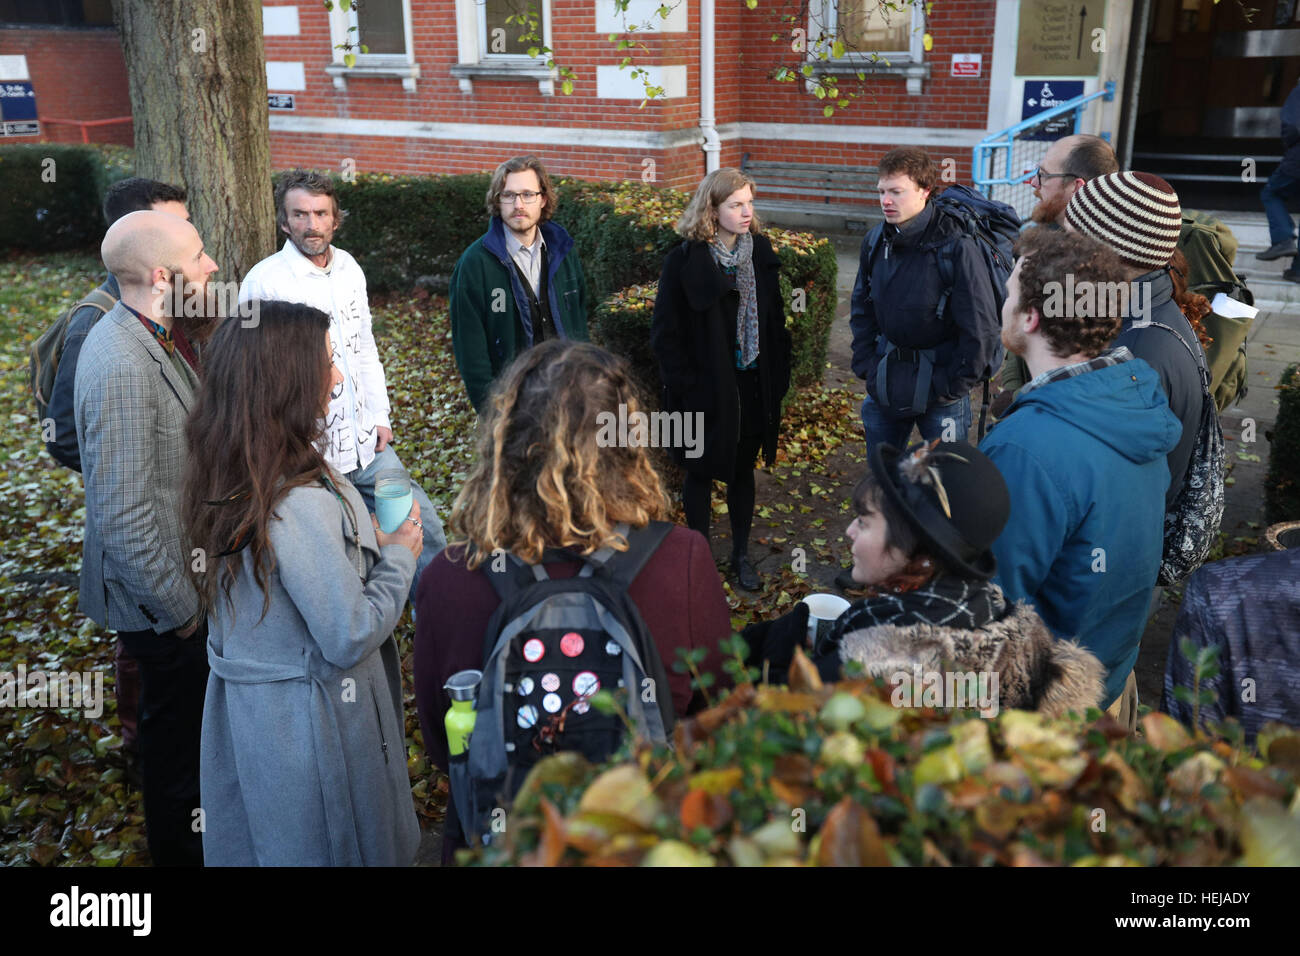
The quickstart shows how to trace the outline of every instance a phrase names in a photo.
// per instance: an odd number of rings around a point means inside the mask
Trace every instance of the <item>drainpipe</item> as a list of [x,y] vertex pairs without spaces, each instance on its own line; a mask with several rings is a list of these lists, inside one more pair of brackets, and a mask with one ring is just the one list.
[[720,138],[715,127],[714,109],[715,105],[714,72],[715,46],[715,0],[700,0],[700,115],[699,124],[703,133],[703,149],[706,160],[706,174],[719,169]]
[[1127,94],[1124,99],[1123,119],[1120,125],[1120,140],[1118,152],[1118,159],[1121,171],[1132,169],[1132,158],[1144,58],[1144,51],[1149,26],[1150,6],[1149,0],[1139,0],[1139,7],[1132,21],[1127,60],[1124,77]]

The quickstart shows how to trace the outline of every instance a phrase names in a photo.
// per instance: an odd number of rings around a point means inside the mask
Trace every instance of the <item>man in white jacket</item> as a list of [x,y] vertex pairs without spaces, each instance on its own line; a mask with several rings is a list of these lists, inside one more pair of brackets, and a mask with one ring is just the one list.
[[[330,178],[316,172],[297,169],[281,175],[275,193],[278,226],[288,237],[282,249],[253,266],[241,284],[240,302],[262,299],[306,303],[330,315],[335,364],[344,373],[344,382],[331,397],[322,453],[332,467],[350,480],[373,512],[375,479],[383,470],[403,467],[391,445],[393,437],[385,376],[373,335],[364,274],[352,255],[330,244],[343,219]],[[423,528],[424,547],[410,593],[413,606],[420,573],[446,545],[442,525],[425,492],[412,480],[412,488]]]

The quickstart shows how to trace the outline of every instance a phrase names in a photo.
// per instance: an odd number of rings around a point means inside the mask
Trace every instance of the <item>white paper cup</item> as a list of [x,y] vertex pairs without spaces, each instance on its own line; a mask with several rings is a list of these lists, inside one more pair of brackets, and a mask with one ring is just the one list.
[[851,606],[849,601],[838,595],[827,593],[815,593],[805,597],[803,601],[809,608],[809,613],[806,643],[816,654],[823,644],[828,639],[833,625],[840,615]]

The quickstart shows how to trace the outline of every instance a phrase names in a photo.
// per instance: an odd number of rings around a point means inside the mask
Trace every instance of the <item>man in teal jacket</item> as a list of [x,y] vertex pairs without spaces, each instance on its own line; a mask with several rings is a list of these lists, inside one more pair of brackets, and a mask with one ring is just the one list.
[[[1178,441],[1183,427],[1169,408],[1157,372],[1124,348],[1103,351],[1120,329],[1122,312],[1108,307],[1109,292],[1126,288],[1124,267],[1111,249],[1081,234],[1035,229],[1021,238],[1003,312],[1003,343],[1026,360],[1033,377],[980,447],[1003,473],[1013,501],[1009,522],[992,548],[998,563],[996,578],[1008,599],[1029,601],[1058,638],[1074,638],[1096,655],[1107,669],[1104,703],[1123,721],[1136,723],[1136,685],[1130,680],[1162,554],[1164,503],[1170,475],[1165,457]],[[1074,295],[1069,302],[1060,294],[1064,288]]]
[[550,337],[584,342],[588,339],[585,282],[572,237],[551,219],[558,199],[542,162],[533,155],[510,159],[495,170],[485,201],[491,220],[487,233],[464,251],[453,272],[450,285],[450,314],[455,358],[473,407],[480,412],[494,378],[522,351]]

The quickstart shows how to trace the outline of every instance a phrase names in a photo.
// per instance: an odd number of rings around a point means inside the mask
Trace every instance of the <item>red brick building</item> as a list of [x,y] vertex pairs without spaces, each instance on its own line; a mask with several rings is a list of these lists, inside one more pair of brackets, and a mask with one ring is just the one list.
[[[573,92],[565,96],[556,73],[510,51],[515,30],[504,22],[518,0],[387,0],[383,5],[367,0],[358,23],[364,43],[367,17],[386,18],[389,54],[360,56],[352,70],[342,63],[348,16],[313,3],[267,3],[265,39],[271,90],[294,94],[294,109],[271,115],[272,145],[276,164],[353,158],[358,168],[405,172],[481,170],[518,151],[536,151],[561,173],[592,178],[635,179],[651,176],[666,184],[691,187],[706,172],[706,143],[717,146],[721,165],[739,165],[743,158],[868,166],[895,142],[917,142],[951,152],[959,165],[969,165],[969,149],[985,132],[996,3],[986,0],[936,2],[928,26],[935,43],[926,53],[921,40],[928,28],[920,9],[871,25],[872,43],[882,44],[892,65],[875,67],[865,95],[830,119],[802,82],[776,82],[772,70],[805,60],[791,50],[800,37],[780,17],[798,5],[763,3],[751,12],[741,0],[679,0],[666,20],[655,15],[658,0],[632,0],[625,18],[615,14],[613,0],[545,0],[541,30],[559,65],[573,69]],[[632,58],[667,95],[646,103],[644,83],[619,65],[625,55],[608,37],[629,25],[654,26],[634,33],[643,46]],[[803,28],[803,41],[836,27],[837,0],[827,0]],[[979,54],[985,67],[976,77],[952,77],[949,68],[952,52]],[[873,0],[838,3],[875,9]]]
[[[631,0],[625,17],[611,0],[361,0],[359,11],[327,10],[321,0],[268,0],[263,5],[273,164],[408,173],[483,171],[515,152],[537,152],[558,173],[589,178],[645,179],[688,188],[714,163],[785,162],[869,168],[891,145],[918,144],[949,164],[949,179],[970,180],[971,148],[989,133],[1013,125],[1052,91],[1052,102],[1115,82],[1118,95],[1085,113],[1083,130],[1112,136],[1125,160],[1138,140],[1147,168],[1161,169],[1141,136],[1171,116],[1192,140],[1213,134],[1217,93],[1239,75],[1251,79],[1246,92],[1233,86],[1234,107],[1271,115],[1289,88],[1290,74],[1271,84],[1255,74],[1281,61],[1285,72],[1300,70],[1298,58],[1255,57],[1262,40],[1286,40],[1295,24],[1278,22],[1282,0],[1267,0],[1264,19],[1240,23],[1237,5],[1179,0],[1103,0],[1087,5],[1059,0],[934,0],[928,18],[920,7],[882,17],[878,0],[758,0],[754,11],[742,0]],[[44,5],[0,0],[0,85],[30,83],[41,121],[40,136],[55,140],[130,141],[126,124],[77,127],[56,120],[101,120],[130,115],[126,78],[107,0],[58,0]],[[805,81],[779,82],[774,70],[804,67],[841,78],[841,89],[859,95],[829,118]],[[572,93],[563,93],[564,76],[528,55],[510,15],[536,8],[540,32],[559,66],[572,69]],[[642,105],[645,84],[619,65],[624,58],[611,33],[639,40],[632,59],[666,95]],[[813,54],[820,36],[841,38],[849,48],[827,63]],[[349,38],[369,48],[349,63]],[[1242,31],[1243,43],[1222,43],[1224,31]],[[889,65],[865,60],[864,50],[878,50]],[[1032,170],[1033,148],[1015,161]],[[870,74],[862,89],[854,74],[861,68]],[[655,15],[662,2],[671,10],[667,19]]]
[[90,142],[132,144],[131,112],[126,69],[118,36],[113,27],[110,0],[87,0],[73,4],[41,4],[0,1],[0,91],[17,94],[20,86],[35,100],[35,114],[40,125],[37,135],[23,135],[25,128],[12,126],[12,98],[4,96],[4,122],[0,130],[0,142]]

